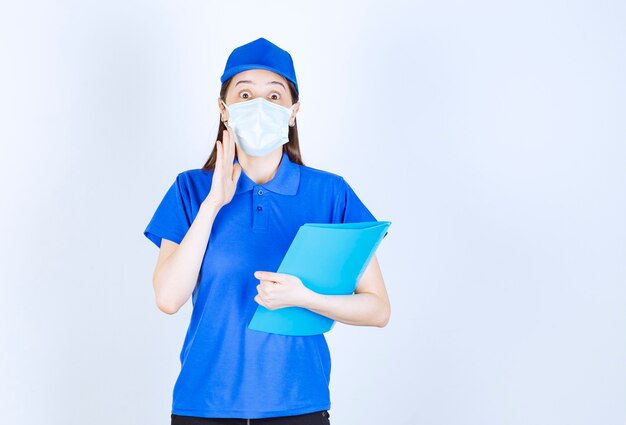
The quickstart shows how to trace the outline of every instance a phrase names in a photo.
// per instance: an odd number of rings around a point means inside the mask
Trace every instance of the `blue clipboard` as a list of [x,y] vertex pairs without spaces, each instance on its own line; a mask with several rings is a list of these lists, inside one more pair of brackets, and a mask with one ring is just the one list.
[[[328,295],[352,295],[360,279],[381,241],[387,234],[391,221],[372,221],[352,223],[305,223],[300,227],[276,272],[296,275],[305,286],[315,292]],[[297,336],[306,336],[324,333],[334,328],[335,320],[304,308],[294,306],[271,310],[259,305],[249,324],[247,329],[277,334]]]

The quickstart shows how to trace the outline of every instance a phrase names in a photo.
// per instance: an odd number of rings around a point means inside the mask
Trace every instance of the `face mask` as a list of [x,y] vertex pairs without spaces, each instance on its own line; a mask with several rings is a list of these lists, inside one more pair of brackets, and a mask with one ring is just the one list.
[[280,146],[288,142],[289,119],[296,104],[287,108],[259,97],[251,100],[247,100],[227,105],[222,101],[229,114],[228,125],[232,128],[235,135],[235,143],[247,154],[253,156],[263,156]]

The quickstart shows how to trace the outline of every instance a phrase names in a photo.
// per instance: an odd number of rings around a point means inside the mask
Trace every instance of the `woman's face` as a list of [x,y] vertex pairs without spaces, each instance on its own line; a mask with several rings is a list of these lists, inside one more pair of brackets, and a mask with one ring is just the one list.
[[[252,69],[236,74],[233,78],[227,90],[225,102],[228,105],[260,97],[287,108],[291,107],[293,100],[286,79],[280,75],[271,71],[262,69]],[[223,121],[228,121],[228,112],[218,98],[218,105],[221,111]],[[293,125],[297,113],[299,109],[299,102],[297,102],[288,125]]]

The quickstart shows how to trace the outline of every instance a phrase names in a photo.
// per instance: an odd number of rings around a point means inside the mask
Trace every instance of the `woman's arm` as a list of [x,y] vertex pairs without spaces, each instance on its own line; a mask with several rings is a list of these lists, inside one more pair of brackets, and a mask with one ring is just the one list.
[[362,276],[356,289],[354,295],[330,295],[320,294],[312,291],[302,304],[303,307],[340,322],[351,325],[385,327],[390,319],[391,310],[390,303],[379,264],[375,255],[374,255]]
[[217,155],[212,180],[210,192],[202,203],[196,217],[179,245],[172,241],[162,240],[159,256],[153,277],[153,284],[158,308],[165,313],[174,314],[187,302],[195,287],[206,250],[214,220],[221,208],[232,200],[242,171],[240,164],[233,164],[235,153],[234,133],[229,125],[223,133],[223,141],[216,141]]
[[163,238],[157,264],[153,276],[153,284],[157,306],[162,311],[169,314],[174,314],[184,305],[191,295],[196,284],[202,262],[206,249],[214,220],[220,208],[213,202],[207,201],[203,202],[195,219],[180,244]]

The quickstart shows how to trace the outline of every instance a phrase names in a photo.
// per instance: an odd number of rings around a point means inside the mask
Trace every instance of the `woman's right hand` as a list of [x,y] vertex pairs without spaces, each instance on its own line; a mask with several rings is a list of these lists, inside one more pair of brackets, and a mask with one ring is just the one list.
[[212,203],[219,208],[229,203],[232,199],[242,170],[239,163],[233,164],[235,152],[234,134],[231,127],[227,125],[227,130],[223,132],[223,141],[216,141],[217,155],[211,189],[205,201]]

